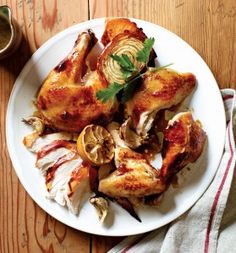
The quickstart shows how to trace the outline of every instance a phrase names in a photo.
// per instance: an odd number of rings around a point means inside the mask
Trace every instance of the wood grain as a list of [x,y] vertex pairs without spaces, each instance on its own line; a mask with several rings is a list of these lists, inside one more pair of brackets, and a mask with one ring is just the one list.
[[118,0],[114,1],[100,0],[90,0],[90,19],[107,16],[127,16],[146,20],[157,24],[164,27],[177,34],[192,46],[203,58],[209,66],[216,78],[220,87],[232,87],[236,88],[236,2],[233,0],[218,0],[214,1],[208,0],[159,0],[155,1],[151,0]]
[[80,5],[80,12],[74,8],[74,1],[68,1],[65,6],[65,1],[32,1],[28,0],[26,1],[0,1],[0,5],[7,4],[12,8],[13,14],[21,26],[24,37],[21,45],[18,51],[10,58],[0,62],[0,101],[1,105],[0,110],[0,137],[1,141],[0,150],[1,155],[0,164],[0,248],[0,252],[6,253],[17,252],[49,252],[90,252],[90,235],[77,231],[66,226],[52,218],[36,205],[23,188],[18,179],[12,167],[8,156],[5,139],[5,116],[8,99],[15,80],[25,63],[36,49],[42,45],[49,38],[60,31],[74,24],[88,19],[88,4],[85,0],[75,2]]
[[81,252],[104,253],[122,239],[90,235],[70,228],[55,220],[47,214],[33,202],[20,183],[13,169],[8,155],[5,138],[5,115],[8,101],[15,79],[26,62],[37,48],[53,35],[72,25],[88,19],[106,16],[125,16],[143,19],[160,25],[174,32],[180,36],[196,49],[212,70],[221,88],[228,87],[236,88],[236,2],[232,0],[218,0],[214,1],[208,0],[125,0],[70,0],[66,1],[60,0],[43,0],[39,1],[33,0],[12,0],[6,1],[0,0],[0,5],[8,4],[12,9],[13,15],[21,26],[24,36],[22,43],[18,51],[10,58],[0,62],[0,138],[1,142],[0,149],[1,158],[0,165],[0,252],[21,252]]

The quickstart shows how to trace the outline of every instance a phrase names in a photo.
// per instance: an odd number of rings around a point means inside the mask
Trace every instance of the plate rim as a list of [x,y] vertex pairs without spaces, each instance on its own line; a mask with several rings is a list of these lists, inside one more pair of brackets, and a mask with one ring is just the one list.
[[[100,22],[104,22],[106,18],[98,18],[76,24],[67,28],[60,32],[56,34],[41,45],[33,54],[24,66],[19,74],[16,79],[10,95],[7,107],[5,121],[5,127],[7,148],[11,162],[18,178],[21,183],[26,191],[32,199],[41,208],[47,213],[56,219],[64,224],[77,230],[92,234],[100,235],[105,236],[125,236],[141,234],[141,233],[148,232],[161,227],[173,221],[181,215],[189,210],[201,197],[205,192],[210,185],[214,178],[217,171],[224,151],[225,135],[222,141],[220,154],[216,163],[217,165],[212,177],[207,187],[203,190],[201,195],[196,198],[189,205],[188,203],[187,208],[185,204],[184,212],[182,209],[176,211],[173,219],[173,216],[158,227],[154,226],[147,229],[144,229],[137,232],[136,233],[127,231],[127,233],[121,233],[109,234],[109,229],[107,233],[100,233],[91,231],[88,229],[81,228],[75,225],[69,223],[58,216],[51,210],[45,209],[35,195],[31,192],[29,187],[25,179],[21,173],[20,174],[20,169],[17,164],[17,157],[15,153],[12,148],[12,142],[10,135],[11,117],[14,103],[14,99],[16,95],[18,90],[21,86],[17,84],[17,80],[19,80],[26,76],[33,66],[35,62],[38,58],[42,56],[53,43],[68,33],[72,33],[79,28],[81,31],[85,27],[84,29],[88,29],[88,25],[89,26],[100,24]],[[196,50],[190,45],[180,37],[176,34],[161,26],[141,19],[129,18],[131,20],[135,22],[142,23],[148,26],[155,26],[159,29],[161,29],[171,34],[187,46],[191,48],[194,52],[201,60],[202,64],[204,64],[212,78],[217,89],[219,100],[224,113],[222,115],[224,118],[224,134],[226,131],[226,116],[224,110],[224,105],[222,97],[220,91],[220,89],[212,72],[206,63]]]

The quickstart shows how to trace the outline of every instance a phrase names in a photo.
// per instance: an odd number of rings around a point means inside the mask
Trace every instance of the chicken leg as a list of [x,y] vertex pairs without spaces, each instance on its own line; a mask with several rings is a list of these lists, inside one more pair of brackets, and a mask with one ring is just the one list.
[[91,123],[107,123],[110,119],[112,115],[116,110],[117,105],[116,100],[108,102],[104,104],[96,98],[96,93],[98,90],[106,88],[107,84],[102,82],[100,80],[96,71],[88,71],[87,67],[85,63],[87,55],[95,44],[97,40],[91,30],[80,34],[75,43],[74,47],[67,57],[53,69],[45,80],[39,92],[37,100],[37,106],[40,114],[46,124],[55,129],[73,132],[79,132],[87,125]]

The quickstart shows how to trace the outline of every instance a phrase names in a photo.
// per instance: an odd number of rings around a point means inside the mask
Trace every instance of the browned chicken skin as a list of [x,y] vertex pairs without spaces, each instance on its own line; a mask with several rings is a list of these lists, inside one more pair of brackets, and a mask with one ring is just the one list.
[[175,174],[185,166],[189,163],[195,162],[201,154],[203,150],[206,139],[206,135],[201,127],[200,122],[194,121],[192,116],[190,112],[183,113],[179,113],[170,121],[166,130],[164,130],[164,141],[162,154],[163,158],[163,164],[161,170],[161,176],[163,180],[168,181]]
[[152,126],[153,121],[157,113],[162,109],[166,109],[178,104],[181,102],[191,93],[195,86],[196,80],[194,75],[190,73],[184,73],[182,74],[170,69],[163,69],[158,71],[148,71],[145,76],[142,84],[140,88],[129,101],[125,104],[127,116],[131,117],[133,127],[138,135],[145,137]]
[[51,71],[45,80],[38,94],[37,103],[38,109],[42,117],[47,124],[56,129],[73,132],[79,132],[87,125],[93,122],[108,122],[116,109],[116,101],[109,101],[105,104],[96,98],[96,92],[107,87],[106,83],[101,82],[96,71],[87,73],[84,77],[84,74],[88,71],[85,62],[88,53],[97,41],[93,33],[89,31],[81,33],[76,41],[73,49],[66,59],[63,60],[56,68]]
[[105,46],[113,40],[117,35],[127,32],[131,33],[135,33],[139,35],[139,37],[145,37],[147,36],[143,33],[142,29],[137,27],[136,23],[130,21],[129,19],[125,18],[111,18],[106,20],[105,30],[102,36],[101,40],[104,46]]
[[127,197],[125,198],[134,197],[143,197],[152,194],[161,192],[165,189],[165,185],[161,181],[159,177],[160,171],[151,166],[143,156],[143,155],[136,152],[128,148],[117,148],[115,154],[115,161],[117,169],[111,174],[107,177],[99,182],[99,191],[111,197]]

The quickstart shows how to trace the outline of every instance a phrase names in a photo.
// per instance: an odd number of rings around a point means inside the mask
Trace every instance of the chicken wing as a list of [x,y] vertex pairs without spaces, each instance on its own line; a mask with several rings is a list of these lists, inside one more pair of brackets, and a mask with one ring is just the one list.
[[[148,132],[151,128],[156,115],[160,110],[169,108],[180,103],[191,93],[195,86],[196,80],[194,75],[190,73],[184,73],[182,74],[170,69],[162,69],[157,71],[148,71],[144,77],[142,84],[140,88],[134,95],[125,105],[125,109],[127,117],[131,118],[132,127],[130,124],[124,124],[124,127],[129,127],[134,129],[137,135],[137,139],[141,137],[142,139],[146,138]],[[143,144],[140,140],[139,145]]]
[[109,121],[117,106],[116,101],[109,101],[105,104],[96,99],[96,92],[101,89],[106,88],[106,83],[101,82],[96,71],[87,73],[87,68],[85,62],[87,55],[96,42],[97,40],[92,32],[89,31],[81,33],[76,41],[73,49],[66,59],[65,59],[49,73],[39,92],[37,100],[37,106],[41,116],[47,124],[56,129],[73,132],[79,132],[87,125],[93,122],[97,122],[101,123]]

